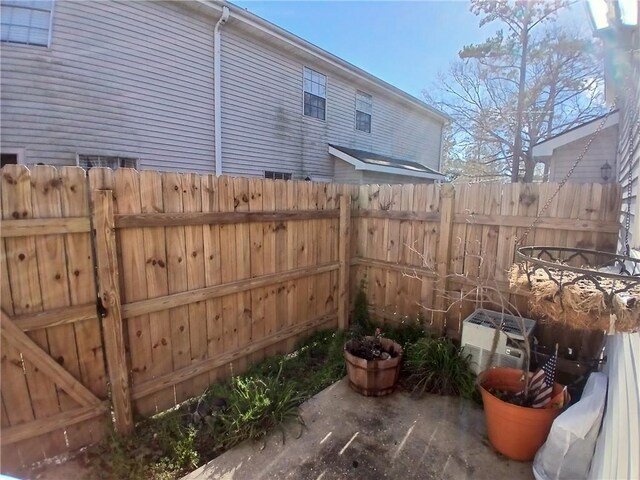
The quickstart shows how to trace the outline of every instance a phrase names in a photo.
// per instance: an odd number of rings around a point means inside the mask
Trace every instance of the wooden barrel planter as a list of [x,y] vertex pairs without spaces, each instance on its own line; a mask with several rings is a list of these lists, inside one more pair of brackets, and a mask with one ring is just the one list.
[[[403,350],[399,344],[391,340],[382,337],[380,341],[383,349],[388,352],[392,351],[398,354],[384,360],[367,360],[356,356],[350,353],[350,346],[352,341],[347,342],[344,347],[344,354],[349,382],[352,389],[361,394],[367,396],[383,396],[392,393],[398,380],[400,369]],[[365,337],[368,339],[373,339],[373,337]]]

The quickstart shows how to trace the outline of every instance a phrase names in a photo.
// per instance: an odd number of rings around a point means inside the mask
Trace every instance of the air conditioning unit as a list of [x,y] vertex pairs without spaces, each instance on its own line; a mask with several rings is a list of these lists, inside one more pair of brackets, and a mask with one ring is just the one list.
[[464,354],[471,354],[471,366],[476,375],[487,368],[496,330],[500,328],[494,360],[491,366],[523,368],[525,355],[522,345],[523,341],[529,341],[536,324],[535,320],[524,318],[524,335],[520,325],[521,319],[515,316],[483,309],[478,309],[463,322],[461,344]]

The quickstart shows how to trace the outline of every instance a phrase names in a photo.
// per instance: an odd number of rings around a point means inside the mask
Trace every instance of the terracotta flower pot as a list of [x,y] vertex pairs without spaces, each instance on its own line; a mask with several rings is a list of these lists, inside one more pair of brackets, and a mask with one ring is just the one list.
[[[562,409],[558,408],[534,408],[518,406],[503,401],[491,394],[488,390],[493,388],[515,393],[523,390],[524,384],[521,370],[509,368],[492,368],[481,373],[480,389],[483,401],[489,439],[494,448],[499,452],[511,459],[521,461],[531,461],[546,439],[555,418],[561,413]],[[556,382],[553,391],[553,396],[561,393],[564,387]]]
[[[398,353],[397,356],[384,360],[368,360],[352,355],[349,351],[352,341],[348,341],[344,347],[344,354],[350,386],[357,392],[366,396],[383,396],[393,392],[399,376],[402,354],[402,347],[397,343],[385,338],[381,338],[380,341],[384,350],[388,352],[392,349]],[[365,337],[372,340],[375,337]]]

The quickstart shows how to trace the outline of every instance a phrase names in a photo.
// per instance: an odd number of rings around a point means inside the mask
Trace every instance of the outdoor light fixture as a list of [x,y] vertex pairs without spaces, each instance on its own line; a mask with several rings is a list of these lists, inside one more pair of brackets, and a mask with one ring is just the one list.
[[612,169],[611,165],[607,162],[601,167],[601,175],[602,179],[606,182],[611,178]]

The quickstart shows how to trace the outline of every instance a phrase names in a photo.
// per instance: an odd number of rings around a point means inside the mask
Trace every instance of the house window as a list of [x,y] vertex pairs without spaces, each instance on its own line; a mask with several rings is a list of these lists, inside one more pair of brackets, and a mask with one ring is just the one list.
[[88,170],[95,167],[105,167],[113,169],[121,168],[137,168],[138,158],[113,156],[91,155],[79,155],[77,157],[77,165]]
[[0,153],[1,161],[1,166],[16,164],[24,164],[24,148],[3,148]]
[[320,119],[325,121],[326,101],[326,76],[304,66],[304,115]]
[[49,46],[53,4],[53,0],[1,0],[0,40],[4,42],[30,45]]
[[2,153],[0,154],[1,160],[1,165],[2,167],[6,165],[14,164],[18,164],[18,155],[15,153]]
[[274,179],[291,180],[293,174],[284,172],[269,171],[265,171],[264,176],[265,179]]
[[356,91],[356,129],[363,132],[370,133],[371,131],[372,105],[372,96],[360,91]]

